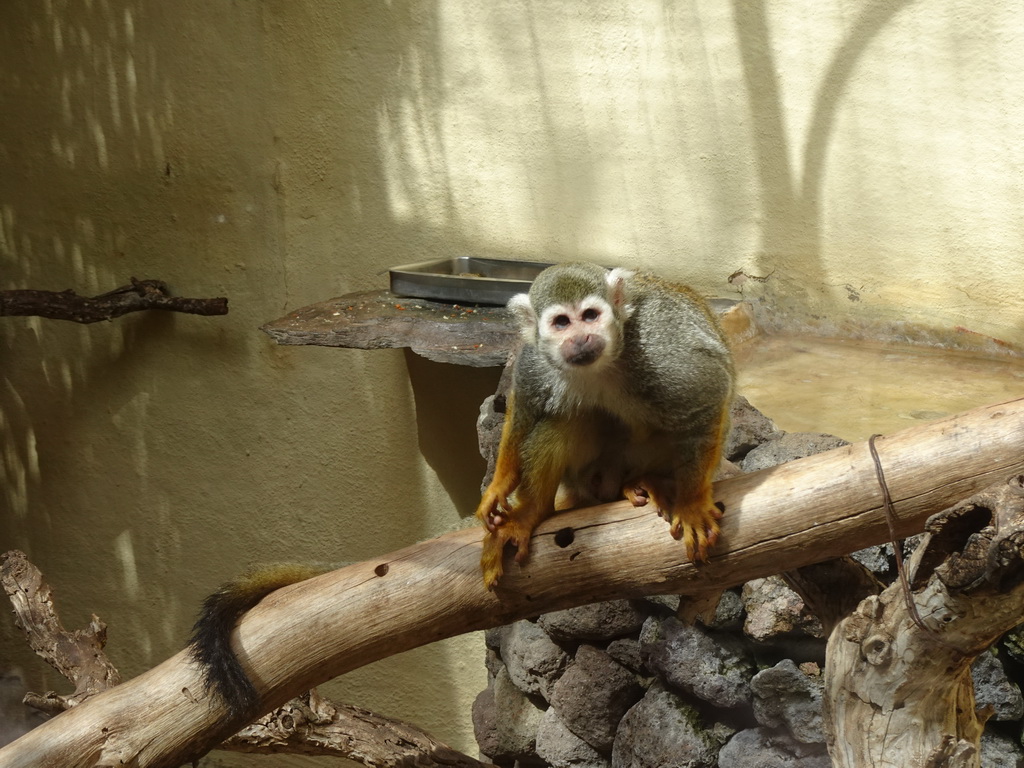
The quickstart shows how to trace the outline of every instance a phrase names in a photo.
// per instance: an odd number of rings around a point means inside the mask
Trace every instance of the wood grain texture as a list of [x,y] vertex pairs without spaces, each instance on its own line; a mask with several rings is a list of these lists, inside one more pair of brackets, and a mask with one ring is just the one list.
[[[522,568],[510,563],[496,592],[485,590],[479,571],[482,528],[459,531],[277,591],[246,615],[236,629],[235,648],[269,710],[316,684],[376,660],[447,637],[593,601],[649,594],[706,592],[827,559],[888,540],[881,497],[866,442],[717,483],[715,496],[725,504],[721,538],[709,563],[697,567],[686,561],[681,544],[670,538],[666,523],[651,513],[621,502],[557,515],[545,522],[534,536],[530,560]],[[221,702],[204,697],[199,674],[183,651],[143,675],[90,699],[0,750],[0,763],[6,767],[119,765],[118,760],[142,768],[179,765],[206,752],[244,724],[227,720]],[[900,536],[921,531],[927,517],[992,484],[1024,469],[1024,399],[1018,399],[909,429],[876,441],[896,509]]]

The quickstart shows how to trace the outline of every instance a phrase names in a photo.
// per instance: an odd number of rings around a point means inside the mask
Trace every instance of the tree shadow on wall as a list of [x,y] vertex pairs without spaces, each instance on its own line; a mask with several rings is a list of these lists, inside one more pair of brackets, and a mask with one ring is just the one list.
[[786,285],[786,290],[806,293],[825,283],[827,278],[822,262],[821,231],[821,198],[829,147],[836,116],[856,66],[870,44],[897,14],[915,0],[874,0],[861,9],[858,17],[835,53],[818,87],[802,152],[803,172],[799,176],[791,164],[790,139],[787,133],[778,73],[771,45],[771,35],[764,1],[734,0],[735,25],[753,123],[754,153],[763,207],[762,253],[770,258],[796,255],[804,267],[799,275],[799,284]]

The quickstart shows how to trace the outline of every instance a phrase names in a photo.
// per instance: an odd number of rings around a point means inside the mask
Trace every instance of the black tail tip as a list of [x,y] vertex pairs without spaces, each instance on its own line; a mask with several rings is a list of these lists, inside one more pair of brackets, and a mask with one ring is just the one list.
[[252,682],[247,676],[231,646],[231,635],[240,612],[225,609],[218,593],[207,598],[189,639],[187,649],[191,657],[202,670],[204,688],[207,693],[218,696],[227,706],[232,719],[252,718],[258,711],[261,697]]

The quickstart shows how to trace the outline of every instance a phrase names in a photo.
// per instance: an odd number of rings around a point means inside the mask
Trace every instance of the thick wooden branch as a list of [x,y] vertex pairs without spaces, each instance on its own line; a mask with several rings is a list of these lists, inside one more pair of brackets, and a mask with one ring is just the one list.
[[223,315],[228,313],[227,298],[211,298],[207,299],[172,297],[165,282],[157,280],[138,280],[130,277],[130,284],[91,298],[79,296],[70,289],[62,292],[38,290],[12,290],[0,291],[0,316],[37,316],[86,324],[112,319],[133,312],[153,309],[201,315]]
[[1024,603],[1024,476],[1015,476],[931,518],[928,531],[909,566],[912,578],[911,594],[919,616],[911,614],[903,587],[898,581],[878,595],[865,598],[854,612],[840,623],[829,637],[826,670],[826,715],[830,754],[836,768],[870,765],[879,768],[967,768],[980,765],[979,741],[986,716],[976,710],[970,668],[975,658],[1005,632],[1020,623]]
[[[246,727],[220,745],[219,749],[262,754],[300,754],[345,757],[375,768],[399,768],[413,764],[425,768],[483,768],[487,765],[455,750],[405,722],[322,698],[315,689],[295,698]],[[119,683],[121,676],[105,654],[106,626],[94,615],[87,630],[65,631],[57,615],[49,585],[23,552],[13,550],[0,555],[0,582],[12,603],[16,626],[24,632],[33,650],[76,686],[73,695],[27,693],[23,703],[54,716]]]
[[[717,483],[716,496],[725,506],[721,540],[709,563],[694,567],[658,516],[623,502],[557,515],[537,529],[529,562],[521,568],[510,563],[497,593],[484,590],[479,571],[482,532],[476,528],[458,531],[272,593],[239,622],[234,646],[268,710],[318,683],[371,662],[440,639],[550,611],[607,599],[652,594],[704,592],[835,557],[889,539],[880,494],[867,445],[862,443]],[[200,673],[183,651],[153,669],[70,710],[0,750],[0,763],[15,768],[133,765],[174,767],[202,755],[243,724],[229,720],[222,702],[204,696]],[[1024,398],[902,431],[876,443],[898,516],[897,533],[901,536],[919,532],[928,516],[1024,468]]]

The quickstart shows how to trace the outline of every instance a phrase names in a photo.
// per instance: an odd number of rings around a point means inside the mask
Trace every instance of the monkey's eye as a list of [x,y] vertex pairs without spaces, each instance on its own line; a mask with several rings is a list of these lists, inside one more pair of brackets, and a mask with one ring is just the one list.
[[558,329],[565,329],[572,323],[567,314],[561,314],[554,317],[551,322],[554,327]]
[[585,322],[592,322],[596,320],[600,317],[600,311],[593,308],[589,308],[584,310],[581,316]]

